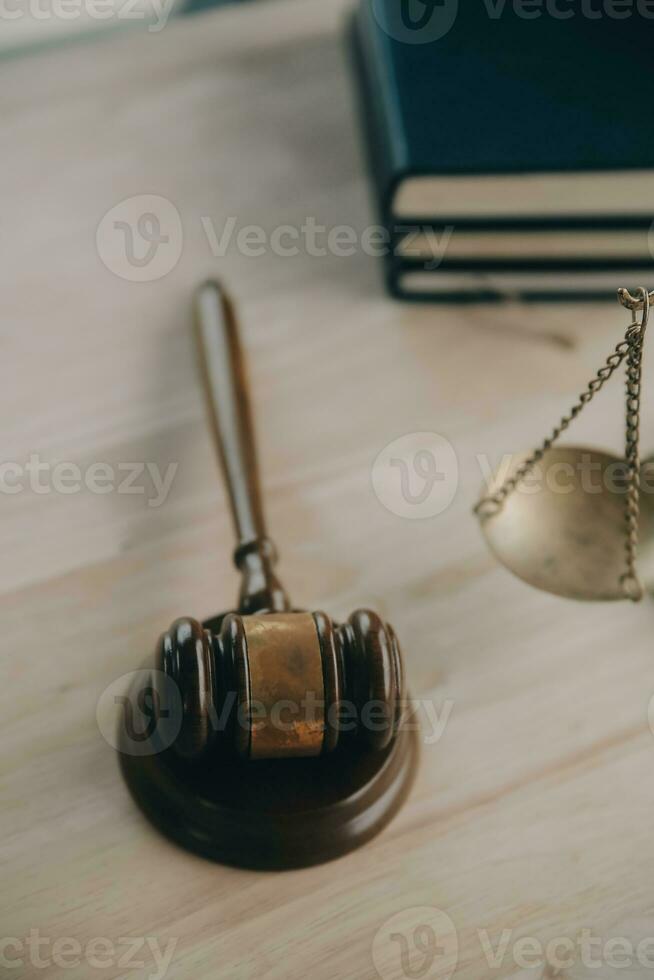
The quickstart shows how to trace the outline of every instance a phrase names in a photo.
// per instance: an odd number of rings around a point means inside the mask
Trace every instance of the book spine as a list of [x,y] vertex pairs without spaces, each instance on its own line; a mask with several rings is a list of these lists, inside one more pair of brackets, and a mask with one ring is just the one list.
[[592,262],[568,264],[559,262],[531,264],[530,268],[517,269],[513,263],[502,268],[497,265],[472,268],[467,264],[454,264],[426,272],[423,265],[396,260],[387,267],[387,286],[393,296],[402,300],[416,302],[542,302],[588,300],[615,300],[617,288],[621,285],[640,281],[649,263],[615,263],[608,267]]
[[396,185],[407,164],[407,147],[396,85],[394,64],[391,51],[391,39],[386,37],[377,23],[372,10],[372,0],[361,0],[349,26],[349,38],[356,85],[359,113],[363,127],[366,159],[373,184],[379,218],[392,235],[392,202]]

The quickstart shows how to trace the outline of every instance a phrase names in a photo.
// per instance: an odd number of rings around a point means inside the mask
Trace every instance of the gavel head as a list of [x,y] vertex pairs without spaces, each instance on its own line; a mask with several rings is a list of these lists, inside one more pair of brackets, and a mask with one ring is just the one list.
[[181,699],[181,719],[173,750],[184,759],[195,760],[220,747],[245,759],[315,756],[332,751],[349,737],[363,738],[372,749],[384,749],[394,740],[401,718],[404,690],[401,652],[393,629],[372,612],[359,609],[343,625],[336,625],[323,613],[286,612],[251,615],[226,614],[216,634],[192,618],[180,619],[159,639],[155,666],[177,684]]

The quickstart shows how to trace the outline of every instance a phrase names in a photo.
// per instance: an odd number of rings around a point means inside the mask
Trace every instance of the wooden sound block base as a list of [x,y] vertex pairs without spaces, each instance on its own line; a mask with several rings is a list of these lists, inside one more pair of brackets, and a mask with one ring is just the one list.
[[251,869],[280,870],[309,866],[334,859],[363,844],[384,828],[404,802],[414,777],[418,753],[418,739],[414,731],[401,731],[392,746],[381,752],[369,751],[356,740],[346,747],[331,754],[317,758],[247,762],[217,758],[195,767],[181,762],[170,750],[154,755],[120,754],[122,773],[136,802],[158,829],[185,848],[222,863]]

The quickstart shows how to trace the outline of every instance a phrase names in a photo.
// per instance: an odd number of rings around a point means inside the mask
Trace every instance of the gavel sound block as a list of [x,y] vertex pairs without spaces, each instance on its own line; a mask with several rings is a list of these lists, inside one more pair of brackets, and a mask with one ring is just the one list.
[[[370,610],[358,610],[343,624],[335,624],[325,613],[294,610],[275,573],[276,551],[266,532],[258,480],[252,426],[235,316],[228,300],[216,282],[203,284],[196,297],[197,340],[210,420],[227,485],[238,541],[233,560],[243,576],[238,608],[201,623],[192,617],[179,618],[159,640],[148,688],[155,717],[137,753],[123,724],[118,727],[122,772],[135,799],[156,826],[183,846],[219,861],[244,867],[279,869],[304,866],[332,859],[364,843],[382,829],[404,801],[414,776],[418,743],[413,730],[401,724],[404,695],[402,657],[394,630]],[[129,694],[135,704],[141,696],[142,671]]]

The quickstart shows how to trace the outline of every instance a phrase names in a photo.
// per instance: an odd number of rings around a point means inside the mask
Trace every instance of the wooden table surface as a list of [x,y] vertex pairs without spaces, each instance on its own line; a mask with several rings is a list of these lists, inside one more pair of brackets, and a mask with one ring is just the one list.
[[[388,300],[380,285],[378,261],[365,254],[244,254],[237,244],[211,249],[230,217],[235,228],[349,224],[360,232],[374,221],[361,157],[342,36],[347,3],[340,0],[271,0],[172,23],[158,34],[144,32],[7,63],[2,69],[2,324],[3,462],[73,463],[85,475],[95,463],[176,466],[171,491],[159,507],[144,476],[132,492],[64,492],[25,479],[21,493],[2,492],[0,596],[3,642],[0,721],[3,749],[0,950],[8,977],[141,977],[158,976],[146,937],[173,951],[167,977],[317,980],[451,976],[451,957],[429,947],[429,925],[452,921],[458,943],[456,978],[650,976],[651,965],[615,973],[616,941],[635,945],[654,936],[654,742],[647,711],[654,689],[653,604],[580,605],[535,592],[493,563],[470,512],[481,482],[480,454],[493,459],[537,443],[585,384],[623,332],[625,314],[615,306],[410,307]],[[189,301],[194,284],[211,273],[224,278],[239,304],[252,382],[269,524],[282,552],[281,575],[298,604],[340,615],[370,604],[394,624],[403,642],[411,690],[447,721],[440,738],[423,746],[419,776],[406,807],[382,835],[361,851],[323,867],[272,876],[208,864],[161,839],[136,809],[121,782],[116,757],[96,724],[96,703],[109,684],[140,665],[160,631],[178,614],[208,615],[231,605],[237,588],[229,515],[209,439],[191,343]],[[373,463],[389,442],[415,432],[440,433],[456,451],[460,476],[452,504],[441,513],[413,521],[395,485],[387,509],[373,491]],[[158,214],[146,194],[172,202],[156,234],[168,234],[156,280],[140,252],[126,265],[125,198]],[[617,379],[577,424],[577,441],[621,449],[623,386]],[[557,973],[532,953],[528,971],[520,938],[540,943],[567,937],[579,942],[572,962]],[[642,437],[652,445],[650,358]],[[601,941],[600,968],[584,954],[583,931]],[[115,948],[99,958],[88,949],[99,936]],[[142,939],[140,955],[125,956],[127,937]],[[46,939],[36,959],[30,935]]]

